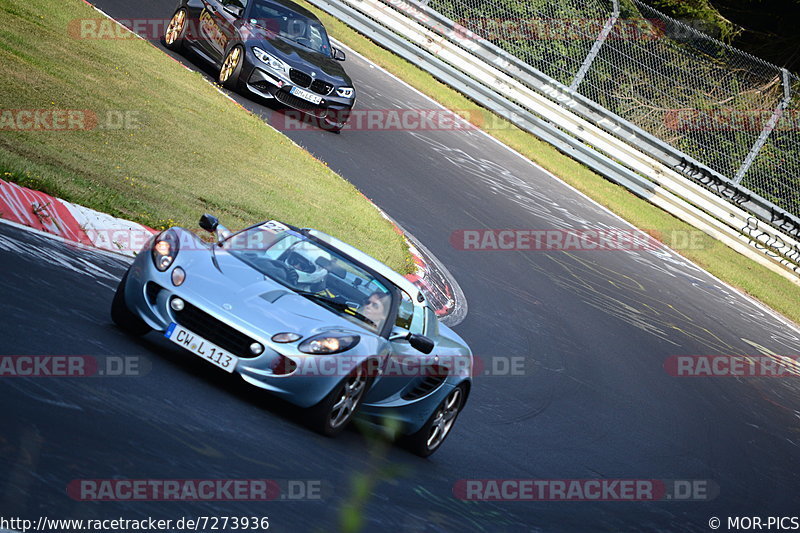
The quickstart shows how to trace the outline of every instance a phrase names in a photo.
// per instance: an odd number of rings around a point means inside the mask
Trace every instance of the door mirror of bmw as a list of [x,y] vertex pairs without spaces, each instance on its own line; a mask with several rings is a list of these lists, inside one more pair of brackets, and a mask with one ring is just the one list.
[[345,52],[340,49],[333,47],[331,47],[332,54],[332,58],[338,61],[345,61],[346,57]]
[[244,8],[240,6],[231,4],[227,4],[223,6],[225,10],[232,15],[237,18],[241,18],[244,12]]

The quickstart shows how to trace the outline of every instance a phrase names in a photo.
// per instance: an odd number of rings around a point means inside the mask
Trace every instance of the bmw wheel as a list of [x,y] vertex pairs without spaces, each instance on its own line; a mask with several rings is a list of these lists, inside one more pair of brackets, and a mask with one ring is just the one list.
[[350,108],[345,110],[329,111],[323,119],[322,128],[330,132],[336,133],[340,133],[341,131],[346,125],[350,117],[351,112]]
[[238,45],[230,49],[220,69],[219,78],[219,83],[229,90],[236,90],[238,87],[238,83],[243,61],[243,47]]
[[179,9],[174,15],[166,29],[164,39],[166,47],[171,50],[178,52],[182,51],[187,25],[187,13],[185,9]]

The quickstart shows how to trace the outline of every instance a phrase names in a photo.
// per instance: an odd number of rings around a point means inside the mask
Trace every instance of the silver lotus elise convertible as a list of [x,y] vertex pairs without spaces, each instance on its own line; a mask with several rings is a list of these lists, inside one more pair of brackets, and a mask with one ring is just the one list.
[[153,237],[123,276],[112,303],[111,316],[116,324],[131,334],[141,335],[153,330],[162,332],[168,339],[219,368],[303,408],[308,424],[325,435],[337,435],[355,416],[377,426],[395,428],[395,434],[412,452],[425,457],[437,450],[450,432],[467,399],[471,385],[472,355],[465,341],[439,321],[417,286],[372,257],[322,232],[269,220],[232,234],[211,215],[202,215],[199,226],[216,237],[209,243],[184,228],[173,227]]

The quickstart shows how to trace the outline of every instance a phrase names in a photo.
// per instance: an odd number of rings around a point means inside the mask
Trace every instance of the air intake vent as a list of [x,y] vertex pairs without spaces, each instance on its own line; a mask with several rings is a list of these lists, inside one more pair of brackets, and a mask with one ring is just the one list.
[[333,85],[329,83],[325,82],[321,80],[314,80],[310,86],[311,90],[319,94],[324,95],[328,95],[333,89]]
[[301,71],[294,69],[289,69],[289,75],[290,79],[294,84],[299,86],[303,88],[308,88],[312,83],[312,77],[305,73]]
[[283,90],[280,90],[275,93],[275,97],[283,104],[298,110],[308,112],[318,116],[322,116],[327,113],[327,109],[322,109],[312,103],[295,96]]
[[256,341],[244,333],[231,327],[186,301],[183,311],[174,311],[175,320],[180,324],[234,355],[243,358],[253,358],[254,356],[250,351],[249,346]]
[[414,400],[420,398],[429,394],[439,387],[444,381],[447,376],[447,373],[443,371],[437,371],[437,375],[432,376],[428,376],[418,379],[416,385],[401,396],[405,400]]

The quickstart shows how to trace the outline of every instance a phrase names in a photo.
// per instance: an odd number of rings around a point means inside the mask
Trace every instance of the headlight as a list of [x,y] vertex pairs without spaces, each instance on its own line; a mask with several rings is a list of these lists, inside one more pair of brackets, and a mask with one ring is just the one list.
[[353,87],[340,87],[336,89],[336,94],[340,97],[346,98],[350,98],[353,97],[354,93],[355,92]]
[[273,69],[280,72],[284,72],[287,66],[284,62],[269,54],[260,48],[254,47],[253,50],[254,55],[261,61]]
[[171,277],[174,286],[178,286],[182,285],[186,278],[186,274],[184,270],[180,267],[176,267],[172,272]]
[[172,230],[167,230],[156,237],[152,250],[152,258],[155,265],[158,270],[163,272],[170,267],[178,253],[179,249],[179,240],[176,234]]
[[294,342],[302,338],[299,334],[291,332],[283,332],[275,334],[272,338],[272,341],[278,343],[289,343]]
[[360,338],[358,335],[326,335],[322,334],[308,339],[299,345],[299,351],[310,354],[331,354],[349,350],[359,342]]

